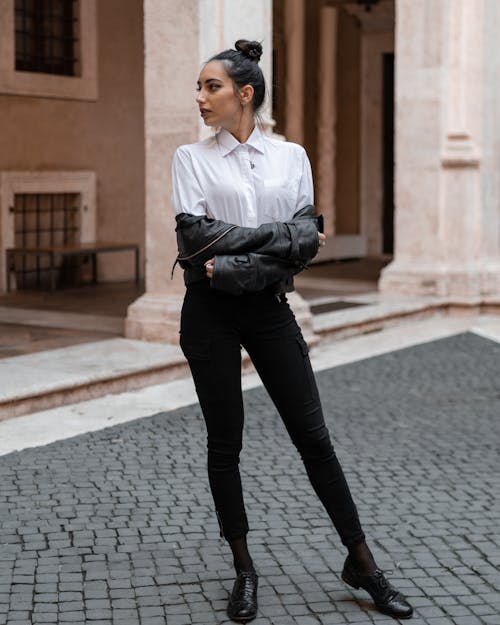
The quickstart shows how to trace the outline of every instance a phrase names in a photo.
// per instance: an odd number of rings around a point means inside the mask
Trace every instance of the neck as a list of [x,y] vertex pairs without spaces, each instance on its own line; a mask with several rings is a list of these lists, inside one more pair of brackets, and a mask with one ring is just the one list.
[[241,118],[238,124],[233,127],[226,127],[225,129],[229,132],[241,143],[245,143],[253,131],[255,127],[255,123],[253,115],[247,116]]

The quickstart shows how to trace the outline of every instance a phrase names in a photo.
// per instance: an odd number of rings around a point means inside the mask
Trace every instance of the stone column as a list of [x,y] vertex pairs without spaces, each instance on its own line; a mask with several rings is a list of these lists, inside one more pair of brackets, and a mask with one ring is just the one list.
[[500,294],[499,160],[500,154],[497,90],[500,66],[495,38],[500,26],[500,10],[496,0],[397,0],[396,11],[396,186],[395,259],[383,272],[379,285],[383,293],[429,294],[449,297],[480,298]]
[[177,268],[174,279],[170,278],[171,269],[177,254],[174,218],[170,202],[171,184],[170,166],[176,146],[198,140],[198,116],[194,100],[196,79],[199,71],[198,34],[198,0],[171,0],[162,3],[155,0],[144,0],[145,82],[145,128],[146,160],[145,185],[146,245],[146,293],[129,306],[126,322],[126,336],[130,338],[176,343],[178,338],[180,310],[184,289],[181,270]]
[[319,212],[324,215],[325,223],[325,233],[329,236],[335,235],[335,167],[336,133],[335,129],[336,117],[336,84],[337,26],[337,9],[330,6],[322,6],[319,11],[320,29],[320,58],[318,72],[318,86],[319,90],[318,107],[318,138],[317,171],[316,180],[317,198],[316,203]]
[[305,0],[287,0],[284,13],[286,40],[286,83],[285,87],[286,99],[286,124],[285,133],[288,140],[301,144],[303,143],[304,130],[304,58],[305,36]]
[[[286,54],[286,81],[285,88],[286,110],[286,121],[285,134],[287,140],[302,144],[304,140],[304,106],[305,38],[305,0],[286,0],[284,8],[284,23]],[[308,343],[312,344],[318,340],[313,330],[313,322],[309,304],[296,291],[288,295],[290,305]]]

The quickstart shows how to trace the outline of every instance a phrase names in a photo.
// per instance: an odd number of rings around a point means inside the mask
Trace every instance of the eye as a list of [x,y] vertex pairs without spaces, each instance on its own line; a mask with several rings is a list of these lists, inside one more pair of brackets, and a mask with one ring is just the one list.
[[212,91],[217,89],[221,86],[220,85],[213,83],[210,86],[210,90],[212,90]]

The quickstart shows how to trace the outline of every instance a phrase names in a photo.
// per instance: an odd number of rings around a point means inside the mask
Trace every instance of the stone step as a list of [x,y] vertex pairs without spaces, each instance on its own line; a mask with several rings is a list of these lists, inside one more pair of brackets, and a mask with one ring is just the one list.
[[103,340],[8,358],[0,359],[0,420],[32,412],[98,397],[111,393],[122,392],[188,375],[188,367],[179,347],[155,343],[149,343],[121,338]]

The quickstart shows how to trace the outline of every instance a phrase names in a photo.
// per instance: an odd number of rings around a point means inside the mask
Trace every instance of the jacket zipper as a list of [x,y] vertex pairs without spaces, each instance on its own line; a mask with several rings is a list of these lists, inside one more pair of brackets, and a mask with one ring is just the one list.
[[192,254],[187,256],[178,256],[176,260],[188,260],[201,253],[213,245],[221,239],[232,230],[239,226],[233,225],[218,236],[213,240]]
[[223,238],[227,234],[234,229],[238,227],[237,225],[233,225],[207,244],[190,255],[182,257],[178,255],[173,264],[171,274],[171,280],[173,277],[174,271],[176,266],[179,261],[189,260],[206,250]]

